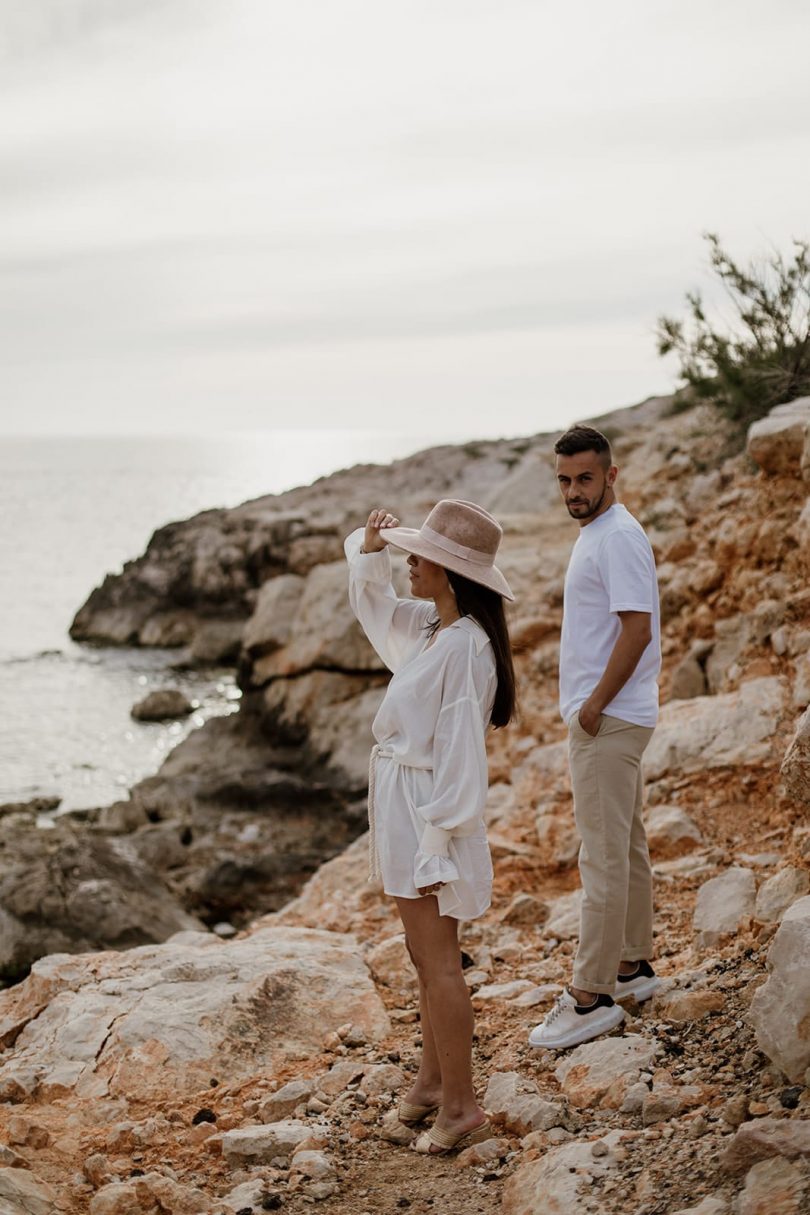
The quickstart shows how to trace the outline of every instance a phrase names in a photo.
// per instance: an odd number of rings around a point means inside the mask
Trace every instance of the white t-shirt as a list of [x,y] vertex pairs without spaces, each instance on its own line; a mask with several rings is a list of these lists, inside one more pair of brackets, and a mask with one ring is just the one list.
[[621,630],[620,611],[643,611],[651,614],[652,637],[629,680],[605,708],[603,713],[638,725],[655,726],[658,714],[658,676],[661,664],[659,597],[653,551],[642,527],[622,504],[616,504],[581,528],[571,556],[565,580],[564,609],[560,658],[560,712],[566,723],[580,709],[600,680]]

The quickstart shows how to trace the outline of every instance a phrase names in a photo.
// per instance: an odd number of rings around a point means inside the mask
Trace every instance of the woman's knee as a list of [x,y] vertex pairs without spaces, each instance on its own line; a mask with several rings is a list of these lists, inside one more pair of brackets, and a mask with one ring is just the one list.
[[441,949],[430,943],[420,944],[410,941],[406,937],[406,946],[412,962],[420,978],[425,985],[442,980],[456,978],[462,975],[461,953],[457,948],[453,950]]

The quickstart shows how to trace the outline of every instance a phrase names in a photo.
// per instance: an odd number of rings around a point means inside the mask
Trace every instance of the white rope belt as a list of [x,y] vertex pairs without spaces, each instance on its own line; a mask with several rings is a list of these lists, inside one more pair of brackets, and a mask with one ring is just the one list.
[[[378,757],[390,759],[405,766],[416,767],[423,767],[420,765],[404,764],[394,753],[391,749],[381,744],[375,744],[371,750],[369,766],[368,795],[369,851],[369,882],[375,882],[381,880],[381,874],[376,837],[376,769]],[[426,767],[422,770],[433,770]]]

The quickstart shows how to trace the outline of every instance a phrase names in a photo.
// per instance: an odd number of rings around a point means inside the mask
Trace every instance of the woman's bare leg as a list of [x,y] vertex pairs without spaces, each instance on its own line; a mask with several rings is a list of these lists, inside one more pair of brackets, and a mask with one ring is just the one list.
[[409,951],[419,973],[422,1014],[423,1056],[419,1072],[427,1087],[434,1085],[436,1068],[441,1076],[441,1108],[436,1124],[451,1133],[473,1129],[485,1121],[485,1114],[476,1101],[472,1080],[471,1056],[474,1019],[469,993],[463,977],[457,931],[457,921],[451,917],[440,916],[436,896],[429,895],[419,899],[396,899],[405,930]]

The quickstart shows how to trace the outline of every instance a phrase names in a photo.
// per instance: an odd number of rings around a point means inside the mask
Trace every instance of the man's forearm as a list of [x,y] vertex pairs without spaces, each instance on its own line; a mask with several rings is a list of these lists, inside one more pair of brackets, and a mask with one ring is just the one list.
[[614,646],[603,674],[581,711],[581,722],[587,730],[593,721],[618,694],[633,674],[643,653],[652,638],[649,615],[639,613],[630,620],[622,623],[622,630]]

